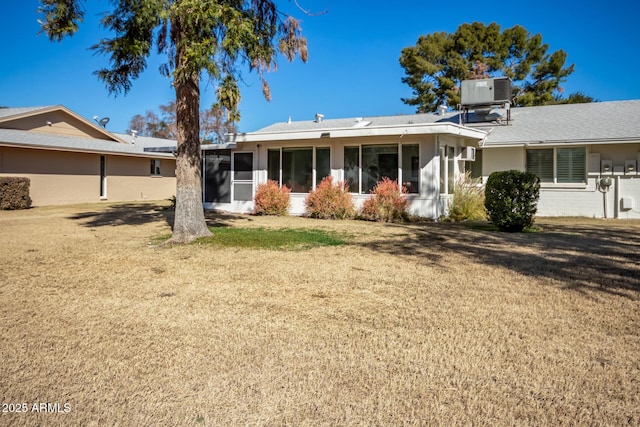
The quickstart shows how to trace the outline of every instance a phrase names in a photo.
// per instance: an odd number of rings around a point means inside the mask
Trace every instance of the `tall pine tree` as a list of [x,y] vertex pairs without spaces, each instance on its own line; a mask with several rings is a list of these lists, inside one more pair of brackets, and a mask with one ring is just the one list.
[[[549,46],[543,43],[541,34],[531,35],[526,29],[519,25],[503,30],[496,22],[486,25],[479,22],[461,24],[455,33],[439,32],[420,36],[415,46],[403,48],[399,61],[405,71],[402,81],[411,87],[414,97],[401,99],[404,103],[415,106],[418,112],[429,112],[436,111],[439,105],[444,103],[453,107],[460,103],[460,84],[462,80],[486,77],[509,77],[512,81],[513,103],[518,106],[542,105],[562,102],[564,99],[561,85],[574,70],[574,65],[564,66],[567,55],[562,49],[549,54]],[[589,100],[588,96],[579,99]],[[574,100],[579,98],[570,96]]]

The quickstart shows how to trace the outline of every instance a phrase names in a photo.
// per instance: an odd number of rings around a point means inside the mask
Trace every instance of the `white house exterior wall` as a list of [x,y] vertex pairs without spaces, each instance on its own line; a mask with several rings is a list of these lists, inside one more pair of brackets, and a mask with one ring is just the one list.
[[[640,218],[640,174],[637,173],[640,144],[611,144],[587,145],[587,157],[591,154],[597,154],[601,160],[611,160],[615,171],[610,174],[602,174],[596,164],[591,165],[587,158],[587,183],[566,185],[560,184],[541,184],[537,215],[542,216],[582,216],[600,218],[623,218],[636,219]],[[492,172],[510,170],[526,170],[526,148],[537,148],[533,146],[521,146],[519,147],[494,147],[483,150],[483,176],[485,181]],[[608,192],[602,191],[598,184],[600,179],[605,176],[611,177],[613,182]],[[627,173],[623,171],[626,160],[636,160],[636,171],[632,173]],[[633,209],[622,209],[622,198],[632,201]],[[577,143],[571,146],[582,146]]]

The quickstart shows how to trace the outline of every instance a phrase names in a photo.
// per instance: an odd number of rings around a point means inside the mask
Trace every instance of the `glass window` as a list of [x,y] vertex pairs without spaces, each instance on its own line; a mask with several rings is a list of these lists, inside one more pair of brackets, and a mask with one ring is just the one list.
[[534,174],[539,177],[541,182],[553,182],[554,173],[553,154],[553,149],[534,149],[532,150],[527,150],[526,155],[526,171]]
[[316,148],[316,186],[319,185],[322,180],[323,179],[331,174],[330,161],[330,148],[326,147]]
[[455,174],[455,147],[451,146],[448,146],[446,151],[447,153],[447,194],[454,194]]
[[471,177],[476,179],[478,178],[482,178],[482,158],[483,150],[476,150],[476,154],[475,161],[471,161],[467,163],[470,173]]
[[583,146],[579,148],[559,148],[556,150],[557,170],[557,182],[562,183],[585,183],[586,165],[586,150]]
[[150,174],[153,176],[160,176],[161,174],[161,160],[159,159],[151,159],[150,162]]
[[267,172],[267,178],[280,184],[280,149],[269,149],[267,155],[268,159]]
[[366,145],[362,147],[362,193],[370,193],[378,182],[386,177],[393,181],[398,179],[398,145]]
[[344,177],[349,187],[349,192],[356,193],[360,192],[359,178],[360,172],[359,147],[344,147]]
[[407,189],[408,193],[419,193],[419,173],[420,169],[419,164],[419,145],[402,145],[402,177],[403,184]]
[[234,153],[234,180],[252,181],[253,177],[253,153]]
[[313,157],[313,148],[282,148],[282,184],[290,188],[293,193],[308,193],[311,189],[313,184],[312,179]]

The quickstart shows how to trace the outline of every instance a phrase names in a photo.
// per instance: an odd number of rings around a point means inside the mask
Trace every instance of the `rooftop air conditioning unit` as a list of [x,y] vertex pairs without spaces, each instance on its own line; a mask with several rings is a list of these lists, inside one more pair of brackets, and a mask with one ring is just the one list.
[[505,76],[501,78],[495,78],[471,80],[466,80],[461,82],[461,103],[463,106],[482,105],[493,105],[511,101],[512,94],[511,85],[511,80]]
[[476,148],[474,147],[465,147],[462,152],[460,156],[460,160],[465,161],[475,161],[476,157]]

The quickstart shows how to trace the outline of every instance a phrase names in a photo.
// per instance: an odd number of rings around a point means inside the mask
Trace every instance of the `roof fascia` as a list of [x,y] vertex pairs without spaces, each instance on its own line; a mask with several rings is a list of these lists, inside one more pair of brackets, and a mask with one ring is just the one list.
[[237,134],[230,134],[231,143],[252,142],[282,141],[295,140],[308,140],[324,138],[339,138],[385,136],[421,135],[434,134],[447,134],[481,140],[487,135],[487,132],[451,123],[428,123],[424,124],[416,124],[394,125],[358,128],[334,128],[277,132],[260,132]]

